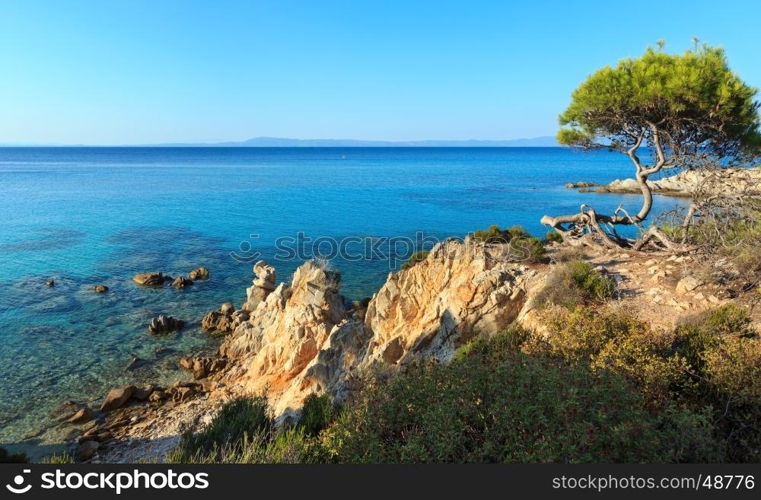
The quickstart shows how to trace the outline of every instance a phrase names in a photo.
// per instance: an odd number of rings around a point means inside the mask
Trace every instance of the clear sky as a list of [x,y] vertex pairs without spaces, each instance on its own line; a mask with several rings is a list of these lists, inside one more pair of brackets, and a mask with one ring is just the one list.
[[761,87],[761,1],[712,0],[615,2],[609,1],[453,1],[207,0],[116,0],[76,1],[0,0],[0,143],[72,143],[105,144],[240,140],[257,136],[402,140],[435,139],[502,139],[555,135],[558,114],[566,107],[571,91],[593,70],[627,56],[637,56],[660,38],[667,40],[666,50],[682,52],[694,37],[726,48],[732,66],[749,84]]

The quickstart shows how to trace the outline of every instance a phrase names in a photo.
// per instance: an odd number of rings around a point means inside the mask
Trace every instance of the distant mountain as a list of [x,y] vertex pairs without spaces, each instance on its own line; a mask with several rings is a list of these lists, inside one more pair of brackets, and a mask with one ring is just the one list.
[[[432,140],[410,141],[383,141],[340,139],[300,139],[265,137],[259,137],[237,142],[233,141],[212,143],[173,143],[151,144],[126,144],[97,147],[558,147],[559,145],[551,135],[542,137],[504,140]],[[92,147],[85,144],[68,145],[60,144],[22,144],[0,143],[0,147]]]
[[300,139],[265,137],[259,137],[237,142],[201,143],[176,143],[151,145],[155,147],[555,147],[559,146],[554,137],[545,136],[543,137],[506,140],[432,140],[410,141],[383,141],[340,139]]

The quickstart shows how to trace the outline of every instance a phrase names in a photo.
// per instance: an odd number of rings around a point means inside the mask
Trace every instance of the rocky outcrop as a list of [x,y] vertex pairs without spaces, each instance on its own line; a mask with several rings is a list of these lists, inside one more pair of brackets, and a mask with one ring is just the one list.
[[269,265],[264,261],[258,261],[253,267],[255,278],[252,286],[247,289],[247,299],[241,309],[251,311],[255,311],[259,304],[264,301],[269,294],[276,289],[276,273],[275,268]]
[[[426,259],[409,269],[391,274],[382,289],[370,300],[347,305],[339,293],[340,275],[309,261],[297,269],[291,285],[281,283],[257,305],[249,320],[242,322],[220,347],[218,355],[231,360],[223,375],[226,380],[244,386],[246,393],[267,393],[275,411],[282,415],[298,409],[309,394],[327,392],[340,400],[350,393],[353,374],[376,363],[392,366],[422,357],[431,357],[444,361],[451,359],[459,346],[476,335],[492,335],[516,318],[526,302],[526,285],[538,273],[526,266],[509,262],[503,256],[501,247],[469,244],[453,241],[437,245]],[[268,266],[263,263],[256,263],[260,270]]]
[[205,378],[210,375],[218,372],[226,367],[227,360],[223,358],[202,357],[200,358],[182,358],[179,362],[179,366],[184,369],[191,371],[196,380]]
[[142,273],[136,275],[132,278],[135,283],[141,286],[150,287],[162,287],[165,281],[170,281],[173,279],[171,277],[167,276],[160,272],[148,272]]
[[93,287],[93,291],[96,293],[106,293],[109,289],[107,286],[103,285],[96,285]]
[[150,323],[148,327],[149,332],[153,334],[159,334],[168,333],[180,330],[184,325],[184,321],[178,319],[170,316],[161,315],[154,318]]
[[503,256],[502,247],[450,242],[436,246],[425,260],[405,271],[391,274],[385,284],[370,302],[365,317],[365,325],[373,332],[367,355],[368,361],[381,360],[386,363],[397,363],[413,357],[426,356],[446,361],[452,358],[457,347],[478,334],[492,334],[502,329],[517,317],[526,300],[526,288],[536,272],[523,265],[508,262]]
[[[648,183],[652,191],[660,194],[673,196],[690,197],[697,194],[710,195],[761,195],[761,168],[746,169],[736,168],[728,168],[717,170],[692,170],[684,171],[672,176],[665,177],[659,180],[649,180]],[[641,192],[638,182],[634,179],[617,179],[608,184],[600,186],[595,184],[582,182],[565,185],[569,188],[579,188],[583,192],[637,194]]]
[[231,303],[226,303],[221,306],[219,310],[209,312],[202,320],[201,325],[208,333],[220,333],[224,334],[232,332],[238,326],[243,322],[248,320],[250,315],[249,311],[243,309],[236,311],[234,307]]

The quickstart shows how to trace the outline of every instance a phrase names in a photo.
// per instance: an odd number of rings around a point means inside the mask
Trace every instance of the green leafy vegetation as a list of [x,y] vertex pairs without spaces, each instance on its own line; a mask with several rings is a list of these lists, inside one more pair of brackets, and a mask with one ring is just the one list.
[[[592,143],[601,137],[613,140],[612,146],[616,147],[629,136],[636,136],[640,129],[651,132],[654,128],[659,129],[662,141],[667,142],[671,153],[677,155],[684,152],[685,148],[724,151],[731,147],[758,147],[758,104],[753,100],[757,90],[747,85],[730,69],[723,49],[704,45],[680,54],[668,54],[659,49],[650,48],[639,58],[622,60],[614,67],[607,66],[595,72],[573,92],[571,104],[560,117],[561,128],[557,138],[561,144],[582,145]],[[612,144],[608,142],[601,145],[608,148]]]
[[578,306],[604,302],[614,297],[616,290],[615,283],[584,261],[571,261],[560,265],[548,276],[545,288],[537,295],[537,303],[542,304],[553,304],[572,309]]
[[587,364],[593,370],[614,373],[625,378],[644,396],[644,404],[653,411],[670,404],[698,413],[706,412],[714,423],[713,438],[723,449],[722,462],[758,462],[761,458],[761,341],[756,333],[749,328],[750,318],[744,309],[729,304],[701,315],[681,325],[671,332],[652,331],[646,325],[623,313],[580,308],[555,315],[549,319],[549,335],[532,337],[522,346],[524,351],[535,356],[545,356],[565,362]]
[[422,250],[412,254],[409,259],[402,264],[401,269],[404,270],[408,269],[412,267],[416,264],[426,259],[430,252],[430,251],[426,250]]
[[544,261],[546,252],[543,242],[539,239],[530,235],[525,229],[520,226],[514,226],[504,230],[496,225],[491,225],[488,230],[477,230],[472,235],[472,240],[487,244],[509,244],[509,258],[516,261],[523,261],[535,263]]
[[544,240],[547,243],[562,243],[563,240],[562,237],[557,231],[551,230],[546,233]]
[[686,411],[671,404],[655,413],[646,408],[644,397],[622,377],[604,370],[597,371],[578,363],[560,363],[550,357],[532,356],[517,351],[523,334],[513,329],[490,340],[477,340],[450,364],[419,363],[386,381],[366,387],[355,401],[342,412],[336,423],[323,434],[323,443],[335,461],[354,463],[441,462],[656,462],[713,461],[722,454],[721,444],[712,439],[713,427],[706,413]]

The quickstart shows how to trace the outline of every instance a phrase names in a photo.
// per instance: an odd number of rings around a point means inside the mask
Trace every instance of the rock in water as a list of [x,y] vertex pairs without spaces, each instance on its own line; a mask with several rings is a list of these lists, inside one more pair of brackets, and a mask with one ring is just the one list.
[[188,273],[188,278],[191,280],[207,280],[210,275],[209,270],[205,267],[200,267]]
[[182,277],[177,277],[172,283],[172,284],[175,288],[180,289],[184,288],[193,284],[193,280]]
[[127,385],[122,387],[112,389],[107,395],[101,406],[101,411],[111,411],[120,408],[126,404],[135,391],[135,385]]
[[178,319],[170,316],[160,315],[152,320],[148,327],[149,333],[156,334],[168,333],[180,330],[184,325],[184,321]]
[[97,285],[93,287],[93,291],[97,293],[104,293],[108,291],[109,289],[107,286],[103,285]]
[[55,285],[55,281],[52,279],[50,279],[46,281],[45,285],[48,287],[54,287]]
[[93,416],[93,411],[87,406],[85,406],[82,408],[71,417],[67,421],[72,424],[78,424],[86,422],[92,420]]
[[163,273],[159,272],[148,272],[135,275],[132,279],[137,284],[141,286],[152,287],[162,287],[167,278]]

